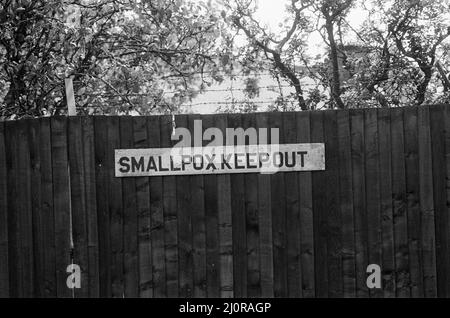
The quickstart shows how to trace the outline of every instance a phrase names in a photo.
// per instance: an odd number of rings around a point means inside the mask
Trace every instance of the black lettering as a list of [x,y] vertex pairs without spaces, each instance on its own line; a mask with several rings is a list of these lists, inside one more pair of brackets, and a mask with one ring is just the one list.
[[292,161],[293,162],[289,163],[289,154],[287,151],[285,154],[286,159],[285,157],[285,166],[291,168],[295,166],[296,162],[296,153],[294,152],[292,152]]
[[205,154],[206,159],[208,160],[208,164],[206,168],[206,170],[209,170],[211,166],[213,170],[216,170],[217,169],[214,163],[214,159],[216,156],[214,153],[211,157],[207,154]]
[[130,167],[128,163],[131,160],[127,157],[122,157],[119,159],[119,163],[122,167],[118,170],[122,173],[128,173],[130,171]]
[[173,171],[180,171],[181,169],[181,168],[174,166],[173,158],[174,157],[170,156],[170,170]]
[[232,169],[232,168],[229,163],[230,160],[232,156],[230,153],[230,156],[229,154],[225,160],[225,158],[224,154],[223,156],[222,154],[222,159],[221,168],[224,169],[225,165],[229,168],[227,169]]
[[297,152],[297,155],[298,153],[301,157],[301,167],[304,167],[304,157],[307,153],[307,151],[300,151],[302,152]]
[[147,168],[147,172],[151,170],[157,171],[156,162],[155,164],[154,158],[152,155],[149,159],[149,160]]
[[257,168],[257,165],[252,166],[254,165],[251,165],[250,155],[255,156],[257,155],[254,153],[247,153],[246,158],[247,156],[247,168]]
[[270,157],[268,153],[259,153],[259,160],[260,164],[259,166],[260,168],[264,165],[262,164],[265,163],[269,162],[269,159]]
[[[202,170],[204,165],[204,160],[202,155],[194,155],[193,160],[193,166],[195,170]],[[200,158],[200,164],[199,166],[197,161],[195,160],[197,159]]]
[[[191,163],[192,162],[191,157],[192,156],[186,155],[182,155],[182,171],[185,171],[185,167],[186,165]],[[187,161],[185,160],[188,159]]]
[[235,154],[235,168],[238,169],[245,169],[245,166],[243,166],[237,165],[240,163],[242,163],[242,159],[238,159],[238,156],[241,157],[245,154]]
[[[274,156],[274,165],[279,168],[283,166],[283,153],[279,152],[275,152],[273,156]],[[277,161],[277,157],[276,159],[277,155],[279,157],[278,164]]]
[[131,164],[132,172],[139,171],[145,172],[144,171],[144,157],[140,157],[139,162],[138,160],[137,162],[135,157],[132,157],[131,160]]
[[159,168],[160,171],[169,171],[169,168],[166,168],[162,167],[162,156],[158,156]]

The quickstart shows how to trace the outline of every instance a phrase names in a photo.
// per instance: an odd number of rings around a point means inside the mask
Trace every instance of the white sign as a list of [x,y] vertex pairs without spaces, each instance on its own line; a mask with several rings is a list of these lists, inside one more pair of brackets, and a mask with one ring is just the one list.
[[136,149],[115,149],[115,177],[123,177],[178,175],[217,174],[242,173],[264,173],[271,174],[276,172],[325,170],[325,148],[323,143],[310,143],[306,144],[279,144],[271,145],[227,146],[187,147]]

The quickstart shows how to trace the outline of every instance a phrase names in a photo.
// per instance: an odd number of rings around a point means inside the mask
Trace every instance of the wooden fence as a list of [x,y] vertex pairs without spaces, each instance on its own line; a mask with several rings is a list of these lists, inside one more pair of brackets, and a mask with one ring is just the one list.
[[[314,172],[290,172],[271,175],[249,174],[115,178],[114,173],[114,148],[171,147],[172,118],[168,116],[136,117],[60,117],[0,122],[0,297],[376,297],[450,297],[450,106],[440,105],[427,107],[281,113],[176,116],[176,126],[192,128],[194,119],[202,118],[204,127],[280,127],[280,143],[325,142],[327,170]],[[366,285],[368,264],[379,264],[382,269],[382,288],[369,290]],[[67,288],[67,266],[73,262],[81,267],[81,289]]]

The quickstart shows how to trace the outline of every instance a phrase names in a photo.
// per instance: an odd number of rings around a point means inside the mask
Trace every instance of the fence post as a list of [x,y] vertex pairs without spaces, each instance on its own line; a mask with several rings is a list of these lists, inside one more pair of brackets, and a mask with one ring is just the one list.
[[76,112],[75,101],[73,86],[73,76],[72,76],[65,78],[65,86],[66,98],[68,110],[68,116],[76,116]]

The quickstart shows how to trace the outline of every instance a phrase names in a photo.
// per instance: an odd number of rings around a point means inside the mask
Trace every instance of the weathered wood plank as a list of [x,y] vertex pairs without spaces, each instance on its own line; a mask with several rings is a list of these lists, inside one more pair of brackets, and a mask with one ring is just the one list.
[[448,272],[450,267],[450,222],[450,218],[448,212],[446,198],[446,178],[445,137],[445,114],[443,105],[430,106],[431,140],[433,184],[434,206],[435,213],[436,235],[436,242],[437,292],[437,297],[450,297],[450,273]]
[[[245,207],[246,229],[247,255],[247,297],[260,297],[261,293],[260,266],[259,260],[260,258],[259,238],[258,207],[258,175],[253,173],[251,174],[245,174],[244,178],[245,192]],[[256,122],[256,118],[254,114],[249,114],[242,117],[242,126],[244,130],[253,131],[257,137]],[[245,145],[254,145],[258,144],[258,140],[249,136],[245,142]]]
[[85,193],[85,183],[83,143],[81,121],[81,117],[72,116],[68,118],[68,154],[70,178],[71,210],[71,216],[73,251],[73,263],[80,266],[81,274],[81,289],[74,289],[74,296],[85,298],[89,296],[88,283],[89,264],[88,263],[88,244],[87,229]]
[[[178,246],[179,268],[179,296],[185,298],[193,297],[194,293],[193,252],[191,212],[191,193],[190,189],[189,176],[180,176],[176,178],[177,186],[177,193],[178,225]],[[180,115],[176,117],[176,127],[188,128],[188,117],[185,115]]]
[[399,297],[409,297],[410,293],[409,263],[408,252],[407,212],[405,171],[404,156],[403,116],[402,109],[391,109],[392,153],[392,195],[393,201],[394,233],[394,240],[396,260],[396,295]]
[[447,210],[446,212],[448,216],[450,213],[450,107],[449,105],[445,105],[444,116],[444,120],[445,155],[445,173],[444,171],[445,176],[446,184],[445,182],[446,196],[446,204]]
[[[274,268],[274,297],[288,297],[287,252],[286,221],[285,181],[283,173],[278,172],[271,175],[271,204],[272,214],[273,246]],[[281,145],[284,141],[283,128],[283,123],[281,113],[273,113],[269,119],[270,128],[279,128],[279,142]],[[270,140],[271,144],[276,142],[272,139]],[[272,134],[270,138],[274,137]]]
[[18,143],[18,170],[17,181],[19,192],[16,198],[18,207],[19,217],[20,249],[21,273],[22,297],[33,297],[34,289],[34,266],[33,243],[32,218],[32,214],[31,177],[30,147],[28,137],[28,126],[31,120],[22,120],[17,123],[18,129],[17,141]]
[[[257,180],[258,188],[258,213],[260,256],[261,294],[262,297],[274,297],[274,280],[273,257],[273,245],[271,203],[271,191],[270,174],[258,174]],[[270,139],[269,115],[265,113],[256,114],[256,125],[259,130],[266,129],[266,140],[260,140],[260,144],[269,143]]]
[[383,259],[381,266],[382,270],[382,286],[384,297],[389,298],[395,297],[396,293],[396,274],[395,261],[394,238],[394,223],[392,201],[392,166],[391,143],[391,124],[390,109],[378,109],[378,116],[379,149],[380,155],[379,169],[380,191],[382,241],[383,247],[382,253]]
[[57,276],[57,297],[73,297],[72,292],[66,285],[67,276],[66,269],[71,262],[71,229],[70,220],[71,216],[70,205],[70,183],[68,169],[67,132],[67,119],[64,117],[54,117],[51,119],[52,147],[53,191],[55,235],[56,274]]
[[[326,180],[325,171],[312,172],[313,203],[314,227],[314,237],[315,275],[316,297],[324,298],[329,296],[328,291],[328,284],[329,278],[328,273],[327,250],[327,241],[328,229],[326,203],[324,199],[326,196]],[[323,112],[315,111],[310,113],[311,122],[310,126],[311,130],[311,142],[324,142],[323,121]]]
[[99,255],[97,219],[96,183],[95,164],[95,140],[94,121],[93,117],[82,117],[81,121],[83,146],[84,165],[85,197],[85,205],[87,228],[88,260],[88,281],[89,297],[99,297]]
[[99,261],[99,297],[111,297],[112,293],[111,288],[111,252],[110,231],[109,204],[109,198],[108,161],[107,147],[108,129],[106,117],[95,117],[94,121],[95,141],[95,155],[96,187],[97,216],[98,226],[98,239]]
[[[287,249],[287,269],[288,291],[287,296],[293,298],[297,298],[302,297],[302,275],[301,252],[300,246],[301,242],[300,235],[300,217],[299,194],[299,188],[298,181],[300,173],[294,172],[284,173],[286,209],[286,227]],[[282,116],[283,125],[284,143],[295,143],[297,139],[297,126],[295,113],[283,113]]]
[[114,150],[121,147],[120,134],[120,117],[107,117],[103,119],[107,121],[106,130],[107,128],[106,160],[107,178],[108,212],[107,229],[109,237],[109,247],[110,249],[108,257],[110,270],[110,288],[111,296],[116,298],[123,297],[124,290],[123,265],[123,218],[122,185],[122,180],[115,177],[113,172],[114,162]]
[[418,137],[417,114],[417,107],[409,107],[404,109],[405,164],[406,174],[407,211],[408,227],[409,263],[410,267],[411,297],[423,297],[424,293],[423,286],[423,262],[421,250],[421,217],[419,197],[419,173],[418,150]]
[[43,297],[56,297],[56,267],[55,263],[56,251],[55,228],[54,204],[53,199],[53,182],[52,159],[52,151],[51,122],[51,118],[42,118],[40,121],[40,140],[39,144],[40,148],[41,170],[41,193],[40,193],[42,208],[41,208],[43,244],[44,248],[44,293]]
[[[230,176],[231,198],[232,220],[233,246],[233,257],[234,297],[247,297],[247,257],[246,236],[245,197],[245,189],[244,176],[241,174],[235,174]],[[228,114],[228,128],[234,128],[241,127],[241,114]],[[231,140],[227,135],[227,144],[236,145],[239,140]]]
[[45,293],[44,268],[45,267],[44,260],[45,247],[43,243],[43,230],[42,225],[43,216],[41,210],[42,206],[41,195],[41,171],[40,148],[40,121],[36,119],[29,121],[28,130],[28,142],[30,154],[31,176],[31,183],[32,187],[31,196],[32,222],[33,244],[34,268],[34,286],[33,297],[43,297]]
[[[166,280],[166,293],[168,297],[178,297],[179,268],[178,267],[178,237],[177,214],[177,201],[176,180],[175,176],[167,176],[163,178],[163,206],[164,222],[165,258]],[[172,126],[172,116],[160,116],[161,140],[161,147],[172,147],[173,143],[171,139],[173,127]]]
[[[233,266],[234,262],[233,245],[232,211],[231,206],[231,187],[230,175],[217,175],[217,205],[218,213],[219,235],[219,246],[220,278],[220,297],[225,298],[229,298],[234,296],[234,278]],[[227,115],[221,114],[216,116],[214,122],[216,127],[220,129],[225,137],[225,130],[228,126],[227,119]]]
[[[165,262],[164,219],[163,185],[163,181],[162,177],[152,177],[149,179],[150,185],[150,224],[150,236],[148,237],[151,241],[151,261],[153,265],[153,281],[154,297],[162,297],[166,296],[166,266]],[[152,148],[160,147],[161,143],[161,129],[159,116],[147,117],[148,146]],[[140,227],[142,232],[144,228]]]
[[429,107],[423,106],[418,108],[418,131],[419,153],[419,180],[420,186],[419,190],[421,217],[421,237],[423,264],[424,286],[424,297],[437,297],[436,257],[435,218],[433,199],[433,181],[432,168],[431,145]]
[[350,119],[348,111],[341,111],[337,113],[337,136],[339,159],[339,198],[342,228],[342,264],[343,286],[343,297],[355,297],[356,293],[356,256],[354,234],[354,212],[352,188],[353,187],[352,176],[351,146],[350,125]]
[[8,221],[9,267],[9,279],[10,289],[9,296],[14,298],[22,296],[21,274],[22,266],[20,259],[20,235],[19,228],[20,224],[18,198],[19,189],[17,179],[18,181],[18,129],[15,122],[6,122],[5,125],[6,171],[7,169],[7,193],[8,211],[7,215]]
[[[301,245],[302,295],[309,298],[315,296],[315,269],[314,234],[314,221],[313,208],[312,185],[312,172],[301,172],[299,176],[300,215],[300,239]],[[310,112],[300,112],[296,114],[297,126],[297,142],[304,143],[309,143],[311,140]]]
[[[162,211],[161,197],[162,187],[161,177],[153,180],[147,177],[135,177],[137,219],[138,225],[137,233],[138,247],[139,285],[139,297],[144,298],[154,297],[156,293],[155,290],[157,279],[160,292],[161,290],[161,285],[165,283],[165,278],[161,283],[160,271],[162,266],[158,266],[153,261],[153,256],[156,254],[152,246],[161,245],[161,241],[156,242],[160,237],[151,231],[156,230],[160,233],[161,223],[157,224],[153,224],[154,215],[158,215],[158,222]],[[159,121],[157,117],[150,117],[148,123],[146,118],[140,116],[132,118],[133,130],[133,148],[137,149],[142,148],[147,148],[154,145],[159,146]],[[160,255],[159,265],[165,260]],[[152,181],[153,187],[149,186]],[[150,129],[150,134],[147,133]],[[152,143],[150,146],[150,139]]]
[[[377,117],[377,109],[366,109],[364,113],[365,137],[364,141],[365,163],[365,172],[366,204],[368,228],[368,248],[369,264],[376,264],[380,265],[382,262],[382,245],[381,228],[380,205],[379,182],[378,168],[379,166],[379,147],[378,140]],[[382,297],[382,289],[371,289],[370,292],[371,297]]]
[[0,122],[0,298],[5,298],[9,296],[9,272],[8,241],[8,202],[7,191],[8,193],[7,178],[6,153],[5,140],[5,126],[3,122]]
[[[124,297],[139,297],[140,286],[139,257],[139,246],[138,233],[139,229],[138,216],[138,209],[136,187],[136,182],[134,178],[130,178],[122,181],[123,225],[123,246],[124,250],[123,254],[124,260]],[[120,117],[120,144],[121,148],[130,148],[134,147],[134,141],[133,118],[129,117]]]
[[327,247],[328,281],[329,297],[342,297],[343,293],[342,250],[342,219],[339,206],[339,157],[337,123],[337,111],[326,111],[324,114],[324,130],[325,146],[327,150],[325,177],[327,181],[325,185],[326,191],[327,230]]
[[[218,203],[217,180],[217,176],[211,175],[204,175],[204,193],[205,201],[204,205],[205,211],[206,248],[206,261],[207,279],[206,283],[207,289],[207,296],[216,298],[220,296],[220,257],[218,213]],[[202,122],[204,131],[211,127],[215,127],[214,120],[214,115],[203,116],[203,122]],[[215,144],[222,144],[223,140],[222,140],[216,136],[210,140],[204,141],[203,146],[209,145],[211,142]],[[215,141],[214,138],[218,138]]]
[[356,297],[369,297],[369,292],[366,283],[366,269],[368,265],[368,239],[367,234],[368,232],[367,225],[366,199],[364,165],[365,160],[364,145],[365,134],[364,123],[364,110],[350,110],[351,130],[351,143],[353,192],[354,217],[355,237],[356,267]]
[[[191,196],[191,204],[193,240],[193,255],[194,277],[194,297],[202,298],[207,296],[207,291],[206,282],[207,278],[206,269],[206,239],[205,218],[204,195],[204,187],[203,176],[199,175],[189,176]],[[193,138],[191,146],[202,146],[202,140],[195,140],[194,126],[195,120],[201,120],[200,115],[191,115],[188,120],[189,129]],[[202,134],[201,128],[197,133]]]

